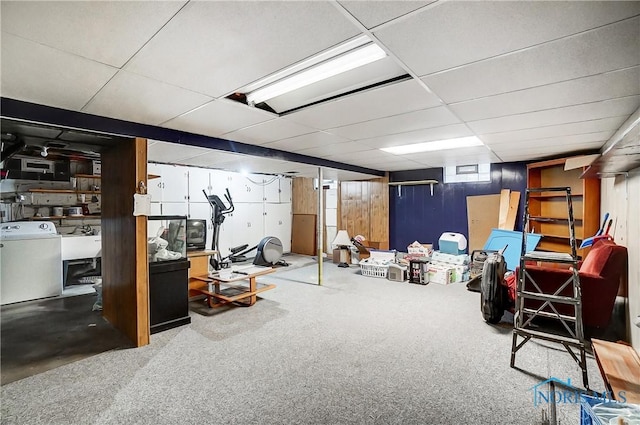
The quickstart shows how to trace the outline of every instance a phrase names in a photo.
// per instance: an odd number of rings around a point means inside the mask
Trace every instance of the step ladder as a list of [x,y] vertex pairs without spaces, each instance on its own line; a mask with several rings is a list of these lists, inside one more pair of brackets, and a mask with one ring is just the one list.
[[[581,291],[578,269],[578,263],[571,192],[571,187],[554,187],[550,188],[530,188],[526,190],[524,214],[524,228],[521,249],[520,265],[518,277],[516,299],[516,311],[514,319],[513,336],[510,367],[514,368],[516,354],[524,344],[533,338],[540,339],[561,344],[581,368],[584,386],[588,389],[588,382],[584,335],[582,316]],[[569,228],[570,253],[535,251],[526,252],[526,237],[530,221],[529,203],[531,194],[541,194],[550,192],[565,192],[568,216],[566,220]],[[571,266],[573,272],[568,280],[553,293],[545,293],[527,271],[528,262],[534,262],[557,263]],[[548,319],[557,320],[556,324],[566,333],[550,329],[543,330],[533,323],[534,319],[542,317]],[[559,314],[557,307],[562,304],[573,306],[574,315]],[[543,301],[539,308],[529,308],[524,306],[527,299]],[[572,296],[564,296],[559,294],[568,287],[572,289]],[[518,337],[523,338],[519,343]]]

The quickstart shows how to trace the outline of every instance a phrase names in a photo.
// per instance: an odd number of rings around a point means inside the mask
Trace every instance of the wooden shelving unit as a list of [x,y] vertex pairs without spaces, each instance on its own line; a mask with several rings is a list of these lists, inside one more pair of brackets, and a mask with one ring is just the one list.
[[[547,187],[570,187],[573,206],[575,227],[575,236],[578,241],[594,235],[600,227],[600,180],[591,178],[580,179],[587,167],[564,171],[564,166],[567,158],[559,159],[528,164],[527,169],[527,184],[528,188]],[[529,230],[544,235],[536,249],[540,250],[570,253],[569,238],[567,227],[567,211],[565,194],[543,192],[530,195],[530,211]],[[578,252],[584,258],[588,248]]]

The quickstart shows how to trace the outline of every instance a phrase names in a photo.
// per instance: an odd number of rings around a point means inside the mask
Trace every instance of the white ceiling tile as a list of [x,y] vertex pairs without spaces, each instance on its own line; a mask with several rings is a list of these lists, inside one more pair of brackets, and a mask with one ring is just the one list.
[[[485,146],[477,146],[461,149],[450,149],[431,152],[414,153],[405,156],[410,157],[412,160],[420,162],[424,161],[430,164],[435,162],[433,161],[452,160],[456,160],[458,165],[459,164],[485,162],[491,162],[499,159],[495,157],[489,148]],[[476,158],[470,162],[470,158]]]
[[640,18],[634,18],[574,36],[534,47],[529,49],[464,66],[422,78],[424,82],[447,103],[451,103],[523,89],[639,65],[640,61]]
[[218,137],[225,133],[230,132],[250,126],[273,119],[273,114],[257,109],[229,100],[223,99],[219,100],[215,100],[199,108],[165,122],[163,126],[169,128],[181,130],[204,135]]
[[221,2],[199,1],[189,3],[127,64],[126,68],[150,77],[217,97],[230,93],[247,84],[337,44],[357,34],[355,27],[331,4],[323,2]]
[[191,158],[200,155],[206,154],[211,152],[211,149],[175,143],[163,142],[155,142],[157,143],[148,144],[148,161],[171,163],[178,163],[187,158]]
[[373,149],[373,150],[349,152],[340,152],[339,157],[341,162],[351,163],[361,165],[369,163],[374,163],[393,162],[399,160],[396,156],[387,152],[382,151],[378,149]]
[[564,123],[577,122],[618,116],[629,115],[640,107],[640,95],[580,105],[501,117],[471,122],[467,123],[476,134],[484,134],[555,125]]
[[535,111],[622,97],[631,95],[640,94],[640,65],[622,70],[546,85],[454,104],[448,106],[462,119],[471,121]]
[[323,130],[400,114],[432,107],[440,104],[439,100],[432,94],[428,92],[414,79],[405,81],[358,93],[304,109],[287,115],[289,120]]
[[315,129],[291,122],[283,118],[277,118],[235,131],[223,134],[223,138],[250,144],[260,145],[278,140],[315,132]]
[[591,143],[599,143],[602,145],[614,134],[615,130],[608,131],[573,135],[538,139],[523,141],[515,141],[496,144],[487,144],[494,152],[498,153],[502,152],[525,151],[532,147],[566,146],[573,145],[579,145]]
[[409,160],[401,162],[384,165],[380,165],[380,166],[376,168],[382,171],[387,171],[391,172],[396,171],[413,170],[427,168],[433,168],[433,166]]
[[415,111],[402,114],[335,128],[328,129],[327,131],[353,140],[358,139],[362,139],[408,132],[415,130],[444,126],[449,124],[460,123],[459,119],[447,108],[443,106]]
[[469,2],[454,1],[445,2],[392,25],[386,26],[374,34],[411,69],[420,76],[503,54],[556,39],[620,20],[640,13],[640,5],[629,2],[502,2]]
[[566,124],[565,124],[513,131],[488,134],[479,136],[484,143],[489,145],[539,139],[553,137],[592,133],[603,131],[616,131],[620,126],[628,117],[628,115],[614,117]]
[[337,161],[339,161],[342,154],[357,152],[361,152],[371,150],[371,148],[365,145],[363,145],[357,142],[344,142],[328,145],[324,145],[302,150],[296,150],[297,153],[310,156],[327,157]]
[[366,27],[370,29],[381,24],[392,20],[434,2],[434,0],[428,1],[395,1],[391,0],[377,1],[368,0],[370,1],[338,1],[342,6],[361,23]]
[[126,1],[35,1],[31,2],[13,1],[2,1],[2,30],[36,42],[116,67],[122,67],[183,5],[185,1],[140,2]]
[[395,134],[367,139],[358,140],[358,142],[371,147],[378,148],[397,146],[438,140],[443,140],[461,137],[473,136],[473,132],[464,124],[455,124],[446,126]]
[[238,160],[239,157],[243,159],[243,155],[231,153],[224,151],[214,150],[210,149],[208,153],[181,160],[181,164],[211,168],[224,168],[224,164],[232,163]]
[[580,145],[569,145],[565,146],[561,145],[552,146],[532,147],[524,152],[507,152],[503,154],[498,154],[504,161],[508,161],[531,160],[543,157],[557,156],[564,155],[569,155],[580,151],[589,150],[596,150],[601,147],[601,143],[597,142],[593,143],[589,143]]
[[347,142],[347,139],[331,134],[324,132],[314,132],[269,143],[263,146],[268,148],[272,148],[276,149],[296,152],[304,149],[313,148],[326,145],[330,145],[343,142]]
[[1,95],[5,97],[73,110],[80,110],[91,98],[117,72],[115,68],[44,46],[3,32],[1,40]]
[[141,76],[124,71],[120,71],[98,93],[83,109],[84,112],[114,118],[148,124],[158,125],[169,119],[199,106],[211,100],[210,97]]

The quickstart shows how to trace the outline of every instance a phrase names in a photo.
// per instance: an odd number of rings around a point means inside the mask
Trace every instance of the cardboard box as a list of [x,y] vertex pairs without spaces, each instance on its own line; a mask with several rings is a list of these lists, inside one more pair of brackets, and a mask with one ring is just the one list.
[[458,265],[464,265],[469,264],[470,260],[469,255],[465,254],[456,255],[444,253],[440,251],[434,251],[432,255],[431,260],[435,262],[440,262]]
[[[341,251],[343,251],[339,248],[335,248],[337,249],[333,249],[332,256],[332,262],[336,264],[340,263],[340,259]],[[344,249],[345,253],[344,255],[345,257],[345,262],[348,264],[352,263],[351,262],[351,257],[349,249]]]
[[415,254],[424,256],[428,256],[427,257],[431,255],[433,251],[432,246],[432,244],[418,244],[415,242],[413,243],[407,247],[407,250],[408,254]]
[[447,285],[447,284],[454,283],[454,269],[447,265],[431,263],[428,268],[428,272],[429,282]]

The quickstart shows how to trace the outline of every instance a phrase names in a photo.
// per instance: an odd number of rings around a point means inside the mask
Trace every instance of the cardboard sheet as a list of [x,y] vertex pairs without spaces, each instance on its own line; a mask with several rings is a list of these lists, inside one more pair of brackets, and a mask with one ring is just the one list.
[[474,250],[483,249],[484,246],[491,233],[492,229],[497,228],[500,205],[500,195],[496,194],[492,195],[468,196],[467,201],[468,229],[468,252],[470,253]]

